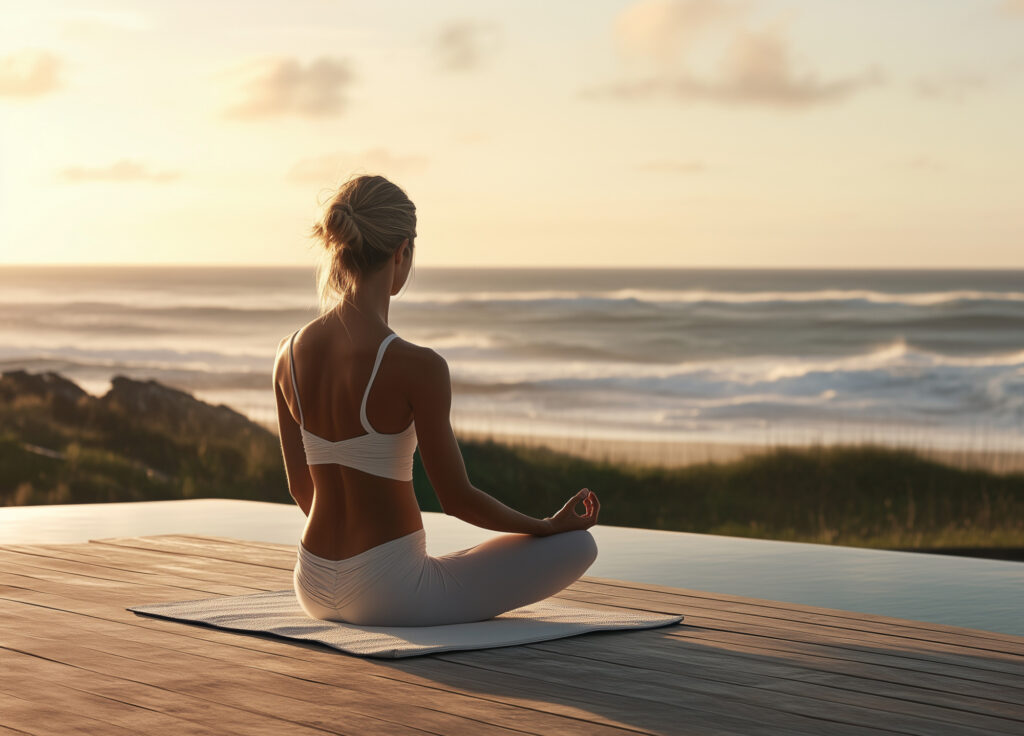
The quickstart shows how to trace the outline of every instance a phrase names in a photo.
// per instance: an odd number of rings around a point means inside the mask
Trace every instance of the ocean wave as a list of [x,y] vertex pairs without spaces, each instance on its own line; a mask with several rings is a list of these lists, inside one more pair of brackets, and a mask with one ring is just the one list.
[[844,302],[861,301],[876,304],[891,304],[926,307],[965,301],[1024,302],[1024,292],[1002,291],[959,290],[924,292],[888,292],[860,289],[828,289],[801,291],[764,291],[752,292],[691,289],[687,290],[620,289],[605,291],[532,290],[520,291],[438,292],[411,293],[400,298],[398,302],[445,305],[481,302],[512,302],[581,303],[588,302],[705,303],[743,304],[829,302]]
[[[995,374],[1024,376],[1024,350],[968,355],[951,355],[914,346],[899,338],[864,351],[842,356],[798,356],[762,355],[665,362],[590,359],[585,353],[577,353],[570,359],[494,357],[489,337],[466,331],[435,337],[431,345],[443,344],[447,351],[453,379],[470,390],[492,390],[498,388],[580,388],[590,384],[618,385],[643,394],[685,384],[695,387],[771,384],[812,376],[822,377],[871,373],[904,377],[940,370],[961,372],[965,377],[985,378]],[[273,353],[159,349],[87,349],[70,346],[55,346],[48,349],[0,349],[1,369],[60,370],[136,374],[149,371],[153,376],[216,375],[237,377],[250,386],[254,376],[267,376],[273,365]],[[517,351],[516,355],[531,355],[530,350]]]
[[[392,305],[400,309],[405,305],[450,307],[462,304],[513,303],[547,305],[600,306],[606,304],[715,304],[748,305],[864,302],[869,304],[931,307],[960,302],[1024,303],[1024,291],[957,290],[918,292],[889,292],[865,289],[844,289],[741,291],[694,289],[677,290],[626,288],[599,291],[558,290],[411,292],[395,298]],[[94,295],[74,294],[65,298],[32,290],[9,290],[0,300],[0,309],[10,309],[23,313],[45,313],[54,309],[114,312],[127,310],[141,314],[178,314],[207,317],[229,316],[234,313],[250,316],[270,315],[311,317],[317,313],[316,298],[311,295],[220,295],[205,293],[156,295],[141,293],[98,293]]]
[[520,385],[524,383],[555,388],[581,388],[585,384],[614,386],[643,393],[683,386],[690,386],[695,392],[711,386],[770,384],[814,375],[819,376],[866,373],[888,374],[894,376],[917,375],[932,369],[950,368],[961,369],[966,381],[982,369],[1015,369],[1024,376],[1024,350],[980,355],[949,355],[912,347],[902,338],[864,352],[840,357],[802,357],[762,355],[751,357],[714,359],[665,363],[574,361],[545,362],[539,361],[461,361],[452,368],[462,381],[489,384],[504,382]]

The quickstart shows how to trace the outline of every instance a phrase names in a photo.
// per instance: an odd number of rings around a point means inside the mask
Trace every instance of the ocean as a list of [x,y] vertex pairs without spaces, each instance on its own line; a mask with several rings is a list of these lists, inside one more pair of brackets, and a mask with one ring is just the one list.
[[[457,431],[611,439],[776,444],[868,441],[959,449],[1018,450],[1024,447],[1024,271],[428,268],[415,266],[408,285],[392,302],[388,322],[402,338],[434,349],[449,361],[453,383],[452,423]],[[160,381],[213,403],[223,403],[271,427],[277,425],[270,372],[278,341],[317,315],[312,267],[2,266],[0,270],[0,368],[58,371],[96,395],[106,392],[113,374]]]

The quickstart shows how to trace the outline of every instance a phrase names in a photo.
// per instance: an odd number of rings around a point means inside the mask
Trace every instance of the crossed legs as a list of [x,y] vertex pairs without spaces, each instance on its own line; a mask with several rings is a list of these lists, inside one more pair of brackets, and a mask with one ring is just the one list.
[[559,592],[583,575],[597,557],[597,544],[589,530],[577,530],[545,536],[522,534],[502,534],[470,548],[435,557],[425,554],[425,535],[420,530],[389,548],[387,557],[375,568],[372,556],[363,558],[358,570],[340,571],[331,593],[334,606],[323,605],[323,590],[313,600],[304,589],[303,580],[312,576],[299,576],[302,553],[296,566],[295,585],[300,602],[307,613],[317,618],[338,620],[359,625],[378,626],[426,626],[486,620],[507,611],[545,599]]

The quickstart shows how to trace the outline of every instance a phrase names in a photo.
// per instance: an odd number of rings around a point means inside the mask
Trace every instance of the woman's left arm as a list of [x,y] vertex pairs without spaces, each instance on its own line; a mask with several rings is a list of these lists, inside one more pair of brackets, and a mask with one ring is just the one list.
[[[307,517],[313,501],[314,487],[304,453],[299,426],[292,415],[288,404],[282,391],[281,370],[283,365],[287,366],[287,339],[279,349],[273,377],[278,419],[279,433],[290,494]],[[284,374],[290,379],[290,375],[285,369]]]

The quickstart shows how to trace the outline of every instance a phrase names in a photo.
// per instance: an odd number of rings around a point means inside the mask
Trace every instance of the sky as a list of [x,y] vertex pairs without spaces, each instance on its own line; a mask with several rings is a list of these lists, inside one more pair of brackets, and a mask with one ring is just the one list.
[[0,1],[0,263],[176,263],[312,265],[318,247],[308,229],[337,186],[353,175],[382,174],[403,188],[417,206],[416,263],[421,266],[1024,268],[1024,0],[669,0],[345,2],[339,0],[122,2]]

